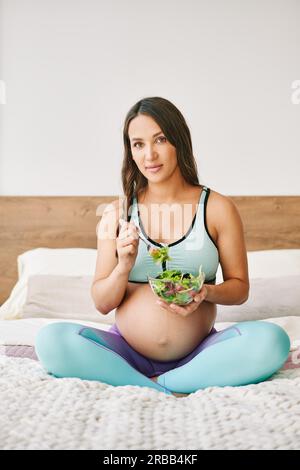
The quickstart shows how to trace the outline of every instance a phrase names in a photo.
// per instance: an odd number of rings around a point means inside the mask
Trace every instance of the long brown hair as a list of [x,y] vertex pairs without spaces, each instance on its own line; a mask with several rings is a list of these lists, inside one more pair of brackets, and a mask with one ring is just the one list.
[[125,197],[124,212],[125,220],[129,221],[131,210],[132,196],[137,194],[147,186],[148,181],[139,170],[132,156],[130,141],[128,133],[129,125],[132,119],[141,114],[147,115],[153,118],[158,124],[168,140],[176,149],[178,164],[182,175],[186,182],[195,186],[199,186],[197,170],[197,165],[194,157],[190,132],[185,120],[183,116],[176,106],[166,99],[159,97],[149,97],[142,99],[132,106],[126,116],[123,130],[124,150],[124,156],[122,168],[122,184]]

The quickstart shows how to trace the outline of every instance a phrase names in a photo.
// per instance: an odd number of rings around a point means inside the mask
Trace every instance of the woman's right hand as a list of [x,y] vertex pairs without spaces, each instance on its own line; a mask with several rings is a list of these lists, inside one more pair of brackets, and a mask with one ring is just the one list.
[[137,227],[135,225],[133,221],[128,222],[121,219],[119,220],[120,226],[120,230],[119,235],[116,240],[118,257],[118,265],[123,272],[129,273],[134,266],[138,251],[139,240]]

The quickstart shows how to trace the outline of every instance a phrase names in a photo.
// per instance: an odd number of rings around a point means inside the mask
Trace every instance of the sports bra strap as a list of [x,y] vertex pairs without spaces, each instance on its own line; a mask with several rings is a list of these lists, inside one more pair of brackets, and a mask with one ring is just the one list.
[[209,194],[209,188],[205,186],[203,186],[203,190],[200,197],[200,203],[201,205],[204,201],[207,195],[208,192]]

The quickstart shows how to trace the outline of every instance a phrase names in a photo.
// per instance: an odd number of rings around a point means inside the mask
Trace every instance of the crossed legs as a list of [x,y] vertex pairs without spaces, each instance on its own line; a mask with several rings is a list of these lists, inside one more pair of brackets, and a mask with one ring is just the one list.
[[37,334],[35,346],[37,356],[47,371],[57,377],[76,377],[88,380],[97,380],[114,386],[133,385],[150,387],[169,395],[173,394],[179,396],[212,386],[237,386],[264,381],[275,373],[284,363],[288,357],[290,346],[289,338],[285,331],[277,325],[268,322],[258,321],[251,321],[238,323],[214,335],[213,340],[190,360],[185,359],[179,360],[177,366],[164,373],[150,379],[138,369],[141,360],[150,362],[142,356],[135,359],[135,352],[129,348],[124,349],[123,339],[113,333],[69,322],[58,322],[44,326]]

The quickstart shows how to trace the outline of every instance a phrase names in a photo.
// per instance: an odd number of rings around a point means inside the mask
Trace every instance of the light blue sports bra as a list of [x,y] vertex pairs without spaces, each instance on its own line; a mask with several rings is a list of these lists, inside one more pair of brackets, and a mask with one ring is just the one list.
[[205,186],[201,192],[200,198],[195,216],[187,233],[179,240],[169,244],[156,242],[147,236],[142,223],[136,197],[135,195],[132,200],[132,210],[130,218],[141,231],[141,235],[152,247],[158,247],[169,246],[169,255],[172,260],[164,262],[159,265],[153,262],[152,257],[148,253],[146,244],[139,240],[138,254],[134,265],[130,272],[128,281],[138,283],[148,283],[148,276],[155,277],[162,271],[175,269],[187,273],[198,274],[200,265],[202,265],[202,270],[205,274],[205,283],[215,284],[219,260],[218,248],[208,232],[206,221],[206,207],[210,189]]

